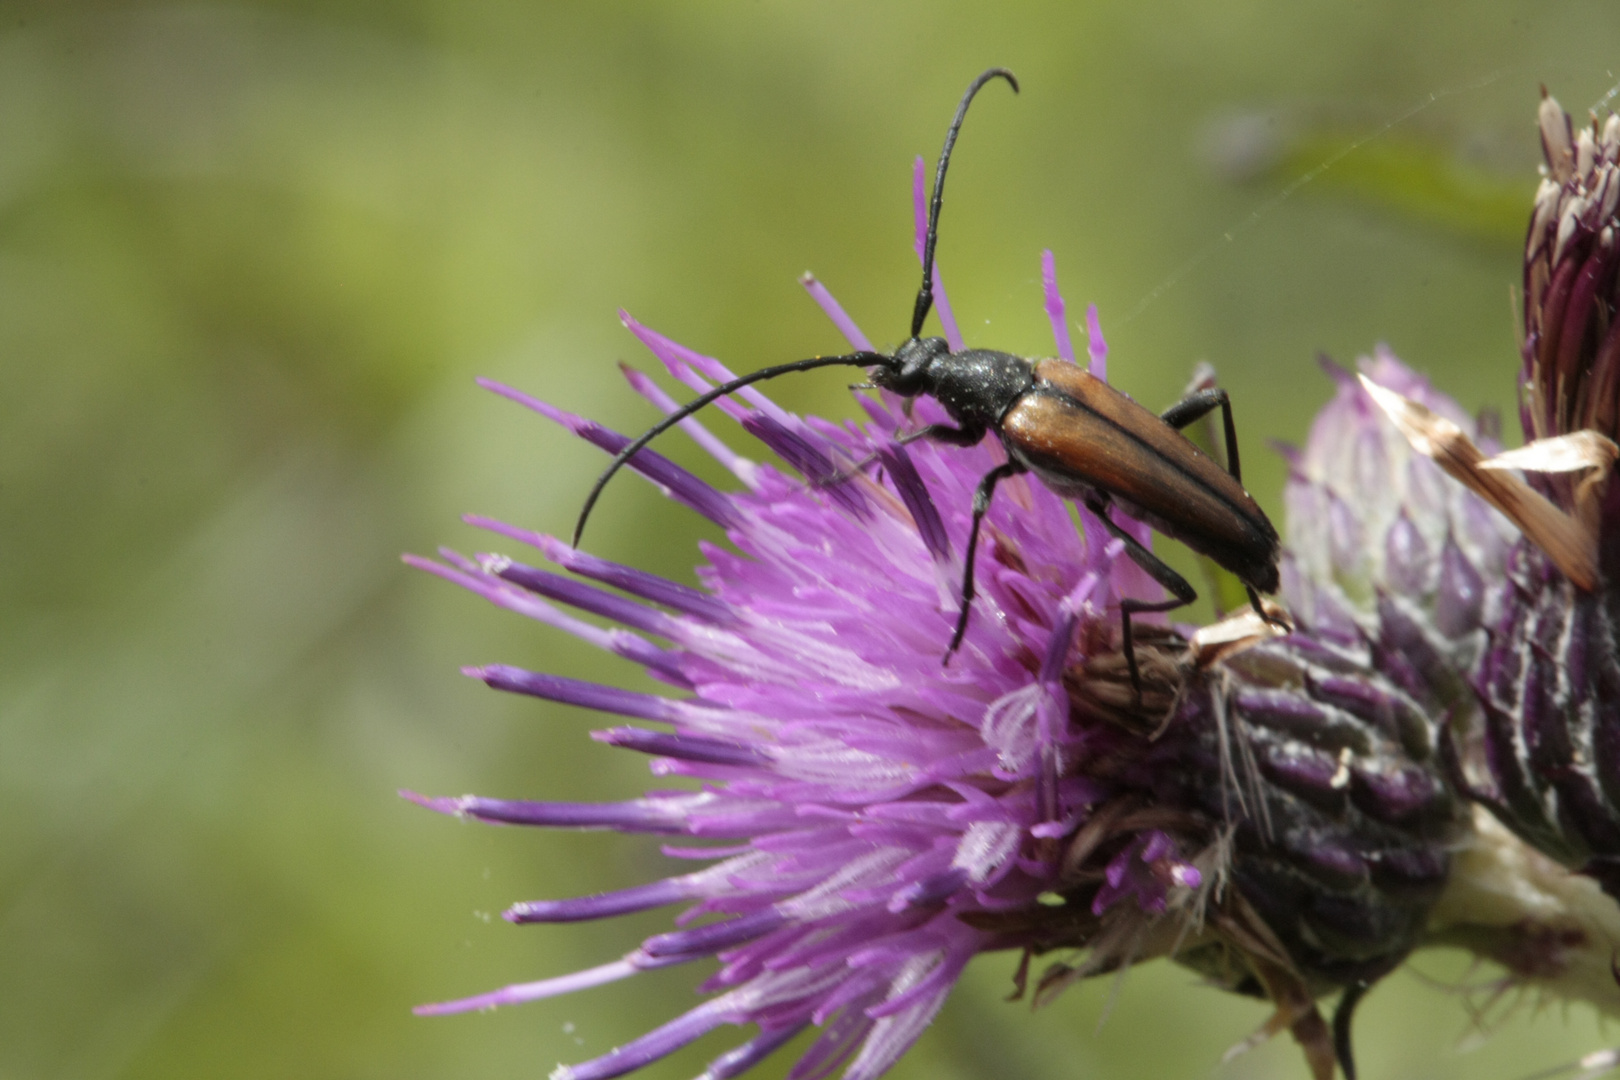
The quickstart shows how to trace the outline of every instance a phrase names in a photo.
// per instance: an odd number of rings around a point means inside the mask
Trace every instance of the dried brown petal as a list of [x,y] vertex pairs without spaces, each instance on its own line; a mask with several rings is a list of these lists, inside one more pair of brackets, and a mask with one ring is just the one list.
[[1459,426],[1422,405],[1376,384],[1363,375],[1361,384],[1407,438],[1414,449],[1435,461],[1444,471],[1480,495],[1515,523],[1577,586],[1587,591],[1596,590],[1599,580],[1597,530],[1557,507],[1554,503],[1517,476],[1486,465],[1487,458]]

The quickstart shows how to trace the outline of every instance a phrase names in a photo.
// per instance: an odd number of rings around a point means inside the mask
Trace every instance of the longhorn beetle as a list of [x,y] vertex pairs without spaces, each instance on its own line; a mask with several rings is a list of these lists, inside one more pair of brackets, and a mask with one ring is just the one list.
[[[933,424],[901,436],[900,443],[926,439],[968,448],[994,430],[1009,459],[984,475],[975,492],[963,575],[961,606],[943,662],[947,663],[963,641],[975,592],[975,558],[982,522],[998,483],[1009,476],[1030,472],[1055,493],[1081,501],[1136,564],[1173,596],[1158,603],[1122,598],[1123,651],[1135,689],[1140,693],[1140,674],[1133,649],[1132,614],[1169,611],[1197,600],[1193,586],[1108,517],[1110,505],[1214,560],[1242,580],[1252,606],[1264,621],[1282,624],[1262,607],[1258,593],[1277,591],[1279,539],[1270,521],[1241,484],[1237,440],[1227,392],[1218,388],[1197,391],[1157,416],[1073,363],[1058,359],[1032,360],[989,349],[951,350],[944,338],[919,336],[931,308],[935,249],[947,166],[966,112],[977,91],[997,77],[1019,90],[1012,72],[994,67],[975,78],[958,105],[936,168],[924,246],[922,283],[914,305],[910,336],[892,355],[869,352],[817,357],[764,368],[712,388],[626,444],[598,478],[583,504],[572,540],[576,547],[590,512],[611,477],[649,442],[688,416],[741,387],[794,372],[839,365],[868,368],[872,384],[908,398],[927,394],[943,405],[957,425]],[[1218,407],[1222,410],[1228,473],[1178,431]]]

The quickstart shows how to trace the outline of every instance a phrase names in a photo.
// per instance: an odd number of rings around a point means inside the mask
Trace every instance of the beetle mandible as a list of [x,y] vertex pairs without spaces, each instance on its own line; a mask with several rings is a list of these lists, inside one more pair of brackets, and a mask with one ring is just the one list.
[[[1268,623],[1287,625],[1263,608],[1258,594],[1278,590],[1280,541],[1269,519],[1242,485],[1235,429],[1228,394],[1220,388],[1196,391],[1158,416],[1076,365],[1060,359],[1032,360],[985,348],[952,352],[944,338],[919,336],[933,303],[934,259],[947,165],[970,102],[985,84],[998,77],[1018,91],[1015,75],[1001,67],[981,73],[967,89],[951,122],[936,169],[924,246],[922,283],[915,302],[909,338],[892,354],[865,352],[811,358],[764,368],[711,388],[624,446],[595,482],[582,507],[572,541],[577,546],[591,510],[611,477],[642,448],[681,420],[739,388],[794,372],[829,366],[865,366],[872,384],[908,398],[926,395],[938,400],[957,424],[932,424],[901,436],[900,443],[926,439],[967,448],[994,431],[1009,459],[984,475],[975,491],[958,615],[943,663],[947,663],[963,641],[975,593],[975,558],[982,522],[999,481],[1029,472],[1058,495],[1079,500],[1124,547],[1125,554],[1172,595],[1161,602],[1121,599],[1124,654],[1134,687],[1140,692],[1140,674],[1133,648],[1132,614],[1171,611],[1198,599],[1191,584],[1108,517],[1112,506],[1211,559],[1242,581],[1254,610]],[[1217,407],[1222,411],[1227,468],[1220,466],[1179,432]]]

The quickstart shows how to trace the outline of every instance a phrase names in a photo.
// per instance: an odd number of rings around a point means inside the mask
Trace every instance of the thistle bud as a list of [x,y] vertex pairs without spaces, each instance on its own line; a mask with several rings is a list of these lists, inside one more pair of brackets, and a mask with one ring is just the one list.
[[[1475,438],[1465,419],[1375,373],[1364,373],[1362,386],[1416,452],[1448,475],[1449,497],[1479,507],[1497,530],[1489,561],[1465,560],[1475,583],[1434,608],[1433,633],[1462,596],[1478,596],[1476,635],[1447,661],[1469,687],[1439,714],[1442,763],[1452,788],[1474,804],[1471,834],[1457,847],[1446,892],[1431,913],[1430,940],[1462,945],[1505,965],[1513,980],[1620,1013],[1611,952],[1620,921],[1620,661],[1620,490],[1610,483],[1620,419],[1620,260],[1616,251],[1617,202],[1620,198],[1620,118],[1593,119],[1579,130],[1555,100],[1544,94],[1538,117],[1545,162],[1526,238],[1519,389],[1525,446],[1505,453]],[[1382,568],[1381,586],[1402,592],[1405,568],[1391,561]]]
[[1613,316],[1620,298],[1616,226],[1620,186],[1620,117],[1612,114],[1601,123],[1595,116],[1578,130],[1554,98],[1544,95],[1538,115],[1545,161],[1526,240],[1524,272],[1522,411],[1527,438],[1540,439],[1589,429],[1614,440],[1620,420],[1620,325]]
[[[1620,489],[1609,482],[1620,418],[1620,295],[1617,202],[1620,198],[1620,116],[1576,126],[1553,97],[1544,95],[1538,116],[1545,159],[1525,247],[1521,410],[1528,446],[1494,463],[1524,468],[1531,488],[1555,508],[1548,536],[1527,528],[1500,587],[1491,644],[1474,676],[1484,722],[1464,736],[1476,766],[1465,789],[1543,853],[1596,879],[1610,895],[1620,896],[1620,668],[1615,627],[1620,608]],[[1589,552],[1590,571],[1559,556],[1563,548]]]

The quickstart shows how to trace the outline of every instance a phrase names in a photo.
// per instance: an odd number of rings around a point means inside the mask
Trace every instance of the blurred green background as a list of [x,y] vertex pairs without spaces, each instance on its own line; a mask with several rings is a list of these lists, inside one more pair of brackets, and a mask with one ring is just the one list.
[[[1161,408],[1205,358],[1234,393],[1251,488],[1276,509],[1283,473],[1266,439],[1299,440],[1330,387],[1312,360],[1320,349],[1347,361],[1383,339],[1471,406],[1509,406],[1515,353],[1508,297],[1538,158],[1533,110],[1543,81],[1578,115],[1614,84],[1620,25],[1613,0],[1452,3],[1160,0],[1132,3],[529,3],[347,0],[178,5],[0,2],[0,920],[0,1077],[530,1077],[605,1050],[689,1006],[696,973],[680,968],[571,998],[481,1015],[415,1020],[408,1007],[616,958],[666,916],[596,926],[511,928],[495,916],[508,903],[639,883],[659,871],[655,845],[633,839],[470,827],[403,804],[394,789],[566,799],[626,797],[645,783],[645,761],[587,740],[600,718],[496,694],[456,674],[461,664],[498,660],[632,684],[638,675],[397,562],[398,552],[489,543],[456,519],[473,510],[542,530],[565,531],[599,457],[472,383],[482,373],[622,427],[640,428],[650,413],[617,379],[616,361],[651,362],[616,321],[616,307],[743,370],[840,346],[794,279],[813,268],[880,344],[902,336],[917,275],[910,245],[909,162],[936,154],[952,107],[972,74],[994,63],[1015,68],[1025,93],[987,92],[962,136],[940,252],[968,340],[1033,354],[1052,351],[1039,303],[1038,252],[1051,246],[1072,312],[1100,306],[1116,385]],[[1219,1055],[1262,1020],[1264,1007],[1200,988],[1184,970],[1153,964],[1115,986],[1092,984],[1039,1014],[1005,1003],[1012,958],[982,958],[897,1077],[1304,1077],[1286,1039],[1222,1067]],[[1511,995],[1476,1022],[1492,974],[1428,955],[1374,993],[1359,1018],[1364,1076],[1517,1078],[1603,1044],[1586,1009],[1543,1011]],[[686,576],[698,527],[630,481],[607,497],[593,529],[595,551]],[[807,375],[772,391],[795,408],[848,413],[840,378]],[[726,1044],[715,1036],[648,1075],[686,1077]]]

